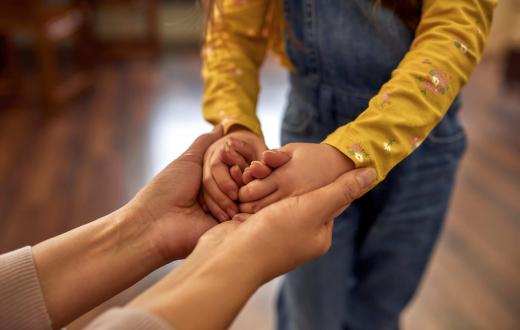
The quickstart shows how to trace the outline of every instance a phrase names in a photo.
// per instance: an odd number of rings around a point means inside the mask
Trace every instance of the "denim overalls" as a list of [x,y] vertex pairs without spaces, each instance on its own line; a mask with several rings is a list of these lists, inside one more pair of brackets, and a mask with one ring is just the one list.
[[[392,170],[385,180],[369,193],[351,205],[335,222],[333,244],[328,254],[288,274],[283,282],[278,301],[278,330],[397,329],[400,313],[413,296],[424,271],[445,216],[456,171],[466,143],[465,134],[456,117],[458,102],[456,100],[444,118],[415,152]],[[282,144],[293,142],[320,142],[338,127],[354,120],[367,106],[369,101],[389,78],[409,48],[415,34],[391,11],[374,5],[373,0],[284,0],[284,8],[288,29],[286,36],[286,50],[297,71],[290,75],[291,87],[282,129]]]

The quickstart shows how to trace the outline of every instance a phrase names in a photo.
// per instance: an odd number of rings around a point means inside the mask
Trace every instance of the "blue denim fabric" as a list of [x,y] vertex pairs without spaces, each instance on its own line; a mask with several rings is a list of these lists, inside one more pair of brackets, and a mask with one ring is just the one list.
[[[456,100],[446,115],[420,147],[410,156],[393,169],[386,179],[369,193],[354,203],[336,220],[332,247],[326,255],[288,274],[283,282],[278,301],[278,330],[399,329],[399,314],[414,294],[425,268],[442,225],[449,201],[455,173],[466,144],[465,134],[457,119],[458,100]],[[406,53],[413,38],[413,33],[389,10],[374,7],[372,0],[285,0],[285,12],[290,31],[286,40],[287,52],[297,71],[291,74],[291,89],[282,129],[282,143],[299,142],[320,142],[338,127],[355,119],[367,106],[369,100],[390,77],[391,73]]]

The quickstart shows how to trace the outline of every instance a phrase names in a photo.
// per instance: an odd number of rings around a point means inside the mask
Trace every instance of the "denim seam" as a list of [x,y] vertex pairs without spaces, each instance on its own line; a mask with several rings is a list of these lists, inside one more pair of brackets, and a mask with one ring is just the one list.
[[315,31],[314,30],[315,26],[314,7],[314,0],[306,0],[304,3],[304,8],[305,40],[305,45],[306,49],[305,51],[308,55],[308,61],[307,63],[309,72],[314,73],[319,72],[318,67],[316,49]]

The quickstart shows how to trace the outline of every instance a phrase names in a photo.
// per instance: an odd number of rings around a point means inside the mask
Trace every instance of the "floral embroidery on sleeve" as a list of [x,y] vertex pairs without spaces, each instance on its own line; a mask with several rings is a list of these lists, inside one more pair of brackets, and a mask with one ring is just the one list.
[[237,67],[233,67],[235,68],[232,68],[228,70],[228,74],[232,76],[239,76],[243,75],[243,70]]
[[427,91],[431,91],[435,95],[441,94],[443,95],[446,93],[448,86],[451,77],[441,70],[439,69],[433,69],[429,71],[429,75],[425,77],[419,77],[418,79],[421,83],[420,90],[422,94],[427,94]]
[[456,39],[454,43],[455,47],[459,49],[463,54],[466,54],[468,51],[468,47],[463,43],[460,40]]
[[393,145],[397,143],[396,141],[392,139],[393,140],[389,140],[383,143],[383,149],[388,152],[391,152],[392,150]]
[[414,150],[418,148],[422,143],[421,139],[417,136],[413,137],[410,141],[410,144]]
[[384,92],[381,97],[381,101],[377,104],[376,103],[376,108],[381,110],[385,108],[386,105],[390,105],[391,104],[390,97],[390,93],[388,92]]
[[358,144],[354,144],[350,148],[346,148],[349,150],[347,152],[349,156],[354,157],[360,162],[364,162],[369,156],[369,155],[366,151],[362,146]]

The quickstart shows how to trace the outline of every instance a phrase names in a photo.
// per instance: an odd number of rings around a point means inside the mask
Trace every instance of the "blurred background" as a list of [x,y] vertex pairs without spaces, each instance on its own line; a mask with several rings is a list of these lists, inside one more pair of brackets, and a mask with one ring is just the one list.
[[[201,116],[202,83],[200,77],[201,7],[193,0],[99,0],[0,0],[0,253],[36,243],[93,220],[119,207],[135,194],[153,175],[183,151],[196,136],[210,128]],[[402,318],[403,329],[520,329],[520,1],[500,0],[486,54],[464,90],[461,117],[469,138],[469,147],[462,164],[446,225],[419,291]],[[268,146],[279,147],[279,128],[287,90],[286,72],[270,57],[263,68],[259,112]],[[246,306],[231,329],[273,329],[276,291],[281,279],[276,279],[259,290]],[[78,329],[107,308],[124,303],[151,285],[173,268],[173,264],[158,270],[131,288],[69,325],[68,329]]]

